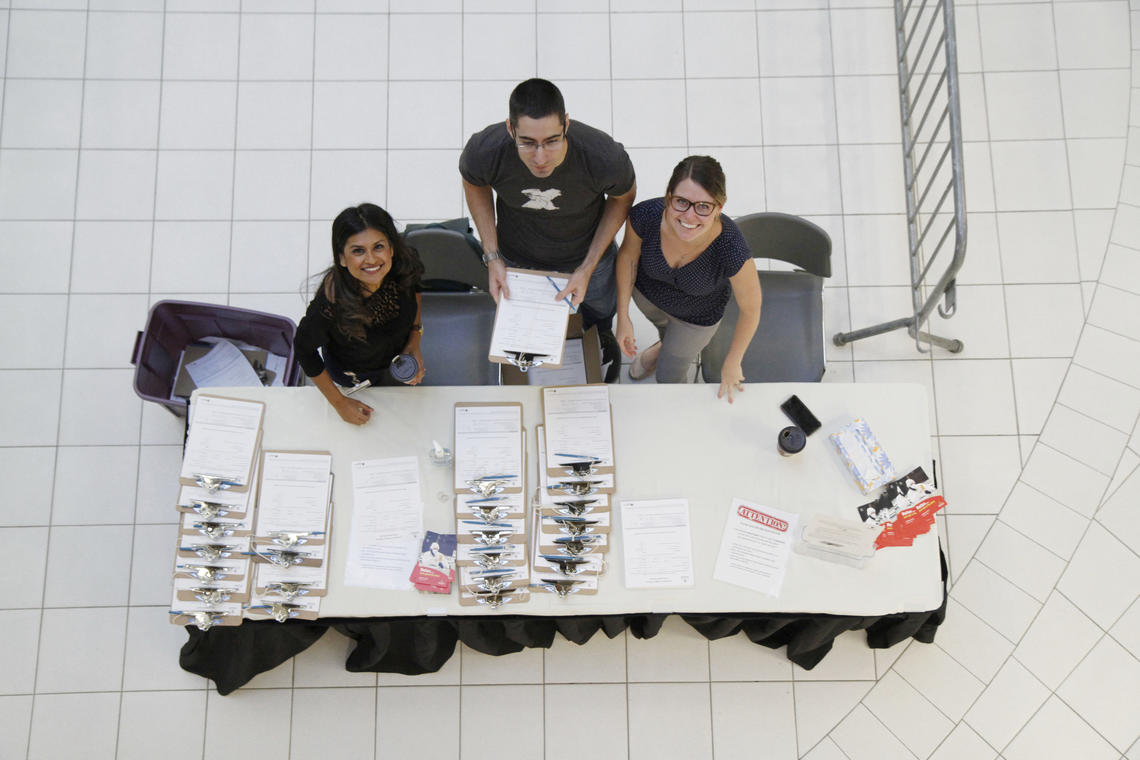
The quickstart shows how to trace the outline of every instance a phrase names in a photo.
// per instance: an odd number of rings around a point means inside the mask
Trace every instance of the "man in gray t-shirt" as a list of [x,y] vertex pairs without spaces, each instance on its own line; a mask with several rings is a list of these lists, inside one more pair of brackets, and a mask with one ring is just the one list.
[[632,207],[636,191],[633,166],[622,145],[600,130],[568,119],[560,92],[554,84],[540,78],[521,82],[511,94],[508,122],[490,125],[470,138],[458,162],[467,204],[481,240],[489,273],[491,293],[497,301],[501,292],[506,294],[505,271],[507,265],[555,270],[571,274],[566,288],[557,297],[570,297],[575,305],[580,304],[585,326],[598,325],[605,349],[612,338],[610,322],[616,307],[613,240]]

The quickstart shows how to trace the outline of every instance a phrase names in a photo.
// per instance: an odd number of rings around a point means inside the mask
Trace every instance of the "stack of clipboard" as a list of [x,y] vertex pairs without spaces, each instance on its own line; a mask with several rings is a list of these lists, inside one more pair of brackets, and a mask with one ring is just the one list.
[[174,584],[170,621],[180,625],[195,625],[205,631],[216,625],[240,625],[244,604],[250,599],[251,565],[249,557],[256,501],[256,488],[264,407],[263,403],[199,394],[191,407],[188,434],[181,472],[177,507],[181,515],[174,570]]
[[527,560],[528,513],[525,486],[525,451],[521,404],[517,403],[457,403],[455,407],[454,479],[457,545],[456,562],[459,578],[459,600],[461,605],[484,605],[494,610],[510,602],[512,606],[529,600],[529,576]]
[[332,458],[330,453],[317,451],[264,451],[261,462],[256,521],[251,540],[250,553],[254,560],[255,572],[251,599],[244,612],[248,619],[272,619],[281,622],[294,618],[313,620],[319,616],[320,600],[327,592],[328,553],[331,524]]
[[538,512],[533,555],[534,577],[533,585],[564,598],[573,594],[595,594],[606,565],[605,556],[609,549],[612,523],[612,496],[616,487],[611,408],[607,386],[601,384],[543,388],[544,423],[536,428],[542,497]]

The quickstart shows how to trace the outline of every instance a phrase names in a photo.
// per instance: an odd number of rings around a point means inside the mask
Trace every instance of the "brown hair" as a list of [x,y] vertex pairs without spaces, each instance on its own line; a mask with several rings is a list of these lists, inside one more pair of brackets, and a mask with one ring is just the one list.
[[723,205],[727,200],[725,174],[720,164],[716,159],[709,156],[694,155],[686,157],[676,165],[667,186],[667,194],[672,194],[680,182],[686,179],[690,179],[702,187],[718,204]]

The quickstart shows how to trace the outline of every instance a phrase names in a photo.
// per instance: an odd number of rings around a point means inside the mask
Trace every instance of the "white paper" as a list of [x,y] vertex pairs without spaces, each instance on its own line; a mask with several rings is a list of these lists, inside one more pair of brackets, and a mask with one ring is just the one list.
[[199,394],[192,405],[192,417],[180,477],[193,479],[200,474],[219,477],[238,485],[247,485],[250,476],[264,409],[263,403],[234,400]]
[[353,483],[352,524],[345,567],[345,585],[393,589],[411,589],[409,575],[419,555],[423,508],[417,460],[414,456],[395,458],[357,461],[352,463]]
[[328,521],[329,502],[331,495],[331,455],[271,451],[265,453],[260,485],[260,497],[258,502],[256,536],[267,536],[276,531],[305,532],[323,532]]
[[213,387],[262,386],[261,380],[245,356],[238,347],[227,341],[219,341],[203,356],[186,364],[185,368],[198,388]]
[[263,589],[272,583],[298,582],[312,584],[309,591],[318,591],[327,588],[327,564],[319,566],[301,566],[281,567],[268,563],[257,563],[255,587]]
[[536,367],[529,370],[526,374],[527,384],[533,386],[548,386],[582,384],[587,382],[587,377],[583,349],[583,342],[581,338],[574,338],[565,341],[561,364],[559,368]]
[[501,358],[508,350],[548,356],[548,363],[561,364],[563,347],[570,308],[566,301],[555,301],[554,297],[565,285],[568,279],[510,269],[506,272],[510,297],[501,299],[497,307],[489,354]]
[[799,516],[736,498],[731,504],[714,572],[715,579],[774,596],[779,596]]
[[694,584],[688,500],[684,499],[621,501],[623,560],[625,572],[625,584],[627,588],[688,587]]
[[603,385],[544,388],[543,393],[547,453],[546,468],[563,467],[566,462],[589,457],[600,459],[598,466],[604,467],[613,466],[613,447],[609,395],[609,388]]
[[455,407],[454,486],[456,491],[468,491],[468,481],[491,476],[508,476],[505,486],[512,489],[521,487],[521,476],[523,469],[522,448],[522,415],[521,406],[510,404],[486,406],[459,406]]

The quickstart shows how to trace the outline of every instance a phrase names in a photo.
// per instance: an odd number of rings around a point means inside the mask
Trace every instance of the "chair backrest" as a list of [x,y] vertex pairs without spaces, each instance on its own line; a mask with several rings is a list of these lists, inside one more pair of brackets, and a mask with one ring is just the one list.
[[434,227],[409,230],[405,235],[405,240],[416,249],[425,268],[423,279],[425,289],[431,291],[461,291],[475,288],[484,291],[489,290],[487,270],[481,259],[481,249],[471,236],[454,230]]
[[438,292],[423,292],[422,297],[422,322],[424,330],[421,348],[426,370],[423,385],[499,385],[499,365],[489,361],[488,357],[496,307],[493,298],[487,293],[480,292],[460,293]]
[[775,212],[761,212],[743,216],[733,220],[741,230],[754,258],[769,258],[788,262],[814,275],[825,278],[831,275],[831,240],[826,231],[808,220],[793,215]]
[[[819,382],[825,371],[824,329],[822,315],[822,278],[806,272],[760,271],[758,275],[762,291],[762,305],[760,323],[742,361],[742,368],[746,382]],[[701,371],[704,382],[719,384],[722,366],[732,340],[739,313],[735,298],[731,298],[719,326],[712,339],[701,352]]]

